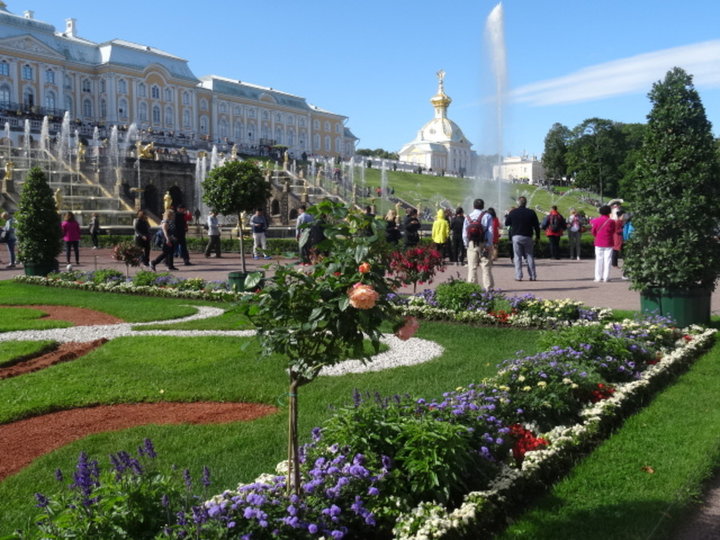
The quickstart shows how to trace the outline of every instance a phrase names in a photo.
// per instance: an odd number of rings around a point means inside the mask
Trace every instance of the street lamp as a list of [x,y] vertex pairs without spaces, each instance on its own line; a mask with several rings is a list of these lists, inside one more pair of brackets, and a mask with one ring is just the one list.
[[602,163],[600,158],[599,147],[599,135],[595,126],[587,126],[583,133],[586,135],[592,135],[595,141],[595,148],[596,152],[595,156],[597,160],[598,172],[598,177],[600,189],[600,196],[601,204],[604,198],[603,193]]

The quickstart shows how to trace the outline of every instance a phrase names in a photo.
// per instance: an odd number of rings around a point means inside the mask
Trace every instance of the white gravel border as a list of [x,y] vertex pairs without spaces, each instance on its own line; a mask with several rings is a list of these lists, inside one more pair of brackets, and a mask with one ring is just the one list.
[[[33,341],[50,340],[62,343],[74,342],[83,343],[101,339],[111,340],[119,337],[156,336],[190,337],[213,336],[248,337],[255,335],[255,330],[220,331],[206,330],[143,330],[135,328],[144,326],[162,324],[171,324],[216,317],[224,313],[223,309],[204,306],[193,306],[198,312],[185,318],[138,323],[122,323],[110,325],[78,326],[74,327],[42,330],[15,331],[0,333],[0,342],[15,341]],[[348,360],[323,369],[319,374],[325,376],[339,376],[351,373],[375,372],[402,366],[411,366],[427,362],[442,355],[444,348],[434,342],[414,337],[404,342],[392,334],[385,334],[381,340],[390,349],[374,356],[367,363],[357,360]]]

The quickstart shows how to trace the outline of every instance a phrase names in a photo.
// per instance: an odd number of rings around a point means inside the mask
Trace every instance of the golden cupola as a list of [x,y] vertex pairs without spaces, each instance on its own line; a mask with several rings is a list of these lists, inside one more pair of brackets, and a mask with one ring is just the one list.
[[429,100],[435,109],[435,118],[447,118],[447,109],[453,100],[444,92],[444,80],[445,74],[444,70],[437,71],[438,83],[438,89],[436,94]]

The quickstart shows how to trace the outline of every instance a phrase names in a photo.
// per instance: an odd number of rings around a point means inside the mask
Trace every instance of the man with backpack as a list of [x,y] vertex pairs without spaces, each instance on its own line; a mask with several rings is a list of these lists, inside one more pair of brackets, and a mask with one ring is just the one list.
[[559,242],[566,228],[566,221],[562,215],[558,212],[556,204],[551,207],[551,211],[544,219],[541,228],[545,231],[549,242],[550,250],[550,258],[556,259],[560,259],[560,255]]
[[527,201],[526,197],[522,196],[518,198],[518,207],[506,214],[505,225],[511,228],[512,232],[512,242],[514,254],[515,278],[516,281],[521,281],[523,277],[522,270],[522,258],[526,259],[530,281],[535,281],[537,277],[534,258],[533,231],[538,242],[540,238],[540,229],[539,222],[536,212],[527,208]]
[[468,283],[478,283],[477,270],[479,265],[481,270],[482,282],[483,289],[490,289],[494,287],[492,271],[493,223],[491,215],[483,210],[485,202],[481,199],[476,199],[473,203],[473,210],[466,216],[463,232],[463,242],[467,250],[468,270]]

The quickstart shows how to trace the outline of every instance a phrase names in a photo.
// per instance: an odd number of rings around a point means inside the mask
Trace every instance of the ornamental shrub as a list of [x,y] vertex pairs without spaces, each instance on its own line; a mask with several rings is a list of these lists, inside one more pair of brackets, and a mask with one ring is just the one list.
[[29,172],[21,190],[18,211],[15,216],[17,220],[16,232],[19,242],[18,260],[26,264],[44,265],[50,268],[57,267],[56,256],[60,253],[62,246],[61,221],[55,202],[52,191],[47,181],[45,173],[38,167],[33,167]]

